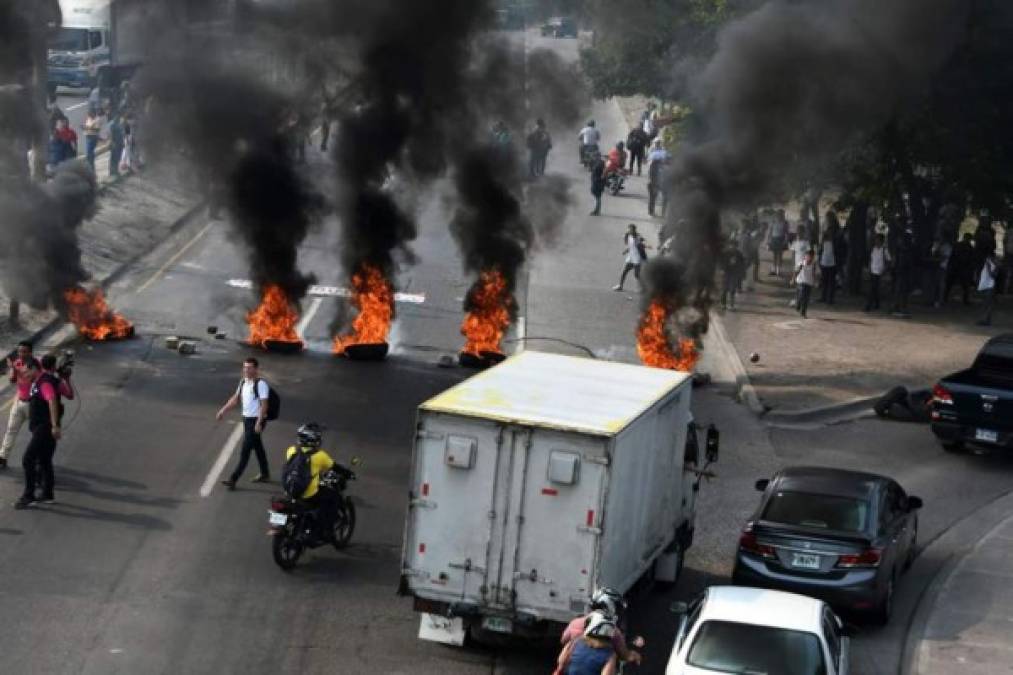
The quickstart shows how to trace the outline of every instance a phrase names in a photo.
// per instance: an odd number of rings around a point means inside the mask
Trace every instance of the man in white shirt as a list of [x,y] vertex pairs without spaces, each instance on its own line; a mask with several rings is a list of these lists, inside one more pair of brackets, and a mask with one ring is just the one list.
[[601,137],[600,131],[596,128],[596,124],[595,120],[590,120],[587,125],[579,133],[579,139],[580,143],[578,155],[579,161],[583,162],[584,158],[585,150],[588,146],[599,146]]
[[234,490],[238,480],[245,470],[250,458],[251,451],[256,453],[260,472],[251,482],[265,483],[270,481],[270,472],[266,454],[261,435],[265,426],[268,409],[269,385],[259,377],[259,364],[256,358],[250,357],[243,362],[242,378],[235,393],[227,400],[217,414],[217,419],[221,420],[229,410],[241,404],[244,428],[244,433],[239,461],[230,478],[221,482],[230,490]]
[[646,246],[637,230],[635,225],[631,223],[628,227],[628,230],[623,239],[625,247],[625,263],[621,273],[619,284],[613,287],[614,291],[622,292],[626,276],[632,270],[643,291],[643,286],[640,276],[640,268],[644,261],[644,250]]
[[874,245],[870,253],[869,267],[870,271],[870,287],[868,299],[865,308],[865,312],[879,310],[881,298],[880,293],[882,276],[891,260],[889,252],[885,244],[885,236],[877,233],[874,240]]
[[992,316],[995,300],[995,294],[996,278],[998,275],[998,263],[994,251],[988,253],[984,261],[982,269],[979,278],[978,291],[984,294],[984,298],[985,316],[978,323],[978,325],[986,326],[990,326],[992,322]]

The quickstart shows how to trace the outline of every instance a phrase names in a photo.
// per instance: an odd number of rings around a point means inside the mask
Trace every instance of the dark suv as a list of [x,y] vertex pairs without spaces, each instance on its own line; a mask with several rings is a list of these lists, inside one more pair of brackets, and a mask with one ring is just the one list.
[[763,493],[759,506],[741,534],[733,575],[733,584],[786,590],[818,598],[839,609],[873,614],[879,622],[885,623],[891,614],[896,581],[915,556],[918,524],[917,511],[923,505],[920,498],[907,495],[894,480],[880,475],[819,467],[794,467],[784,469],[771,478],[758,480],[755,487]]

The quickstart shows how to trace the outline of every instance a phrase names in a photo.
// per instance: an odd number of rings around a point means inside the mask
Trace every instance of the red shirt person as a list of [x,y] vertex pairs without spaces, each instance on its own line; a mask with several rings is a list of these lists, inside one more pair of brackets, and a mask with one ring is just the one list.
[[0,470],[6,469],[8,457],[22,426],[28,418],[30,391],[34,377],[28,370],[28,362],[39,362],[32,354],[32,343],[27,341],[22,341],[18,346],[14,354],[6,360],[9,373],[9,382],[16,385],[16,394],[11,404],[7,427],[0,448]]
[[[60,397],[71,399],[75,396],[67,377],[58,377],[55,372],[56,360],[52,355],[45,355],[38,364],[30,362],[28,369],[34,376],[29,399],[29,429],[32,435],[22,460],[25,482],[25,491],[13,507],[18,510],[26,508],[34,502],[52,503],[55,499],[53,460],[57,444],[62,432],[60,427],[62,412]],[[37,486],[42,494],[35,494]]]

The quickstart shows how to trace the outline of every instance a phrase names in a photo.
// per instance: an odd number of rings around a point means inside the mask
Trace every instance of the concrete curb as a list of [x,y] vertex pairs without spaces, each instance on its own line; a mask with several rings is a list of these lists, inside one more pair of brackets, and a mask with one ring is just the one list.
[[922,648],[925,632],[936,606],[938,597],[948,581],[957,570],[968,553],[986,537],[1013,516],[1013,492],[1009,492],[996,498],[986,505],[949,527],[920,551],[909,575],[929,577],[929,582],[924,585],[906,626],[899,670],[900,675],[920,675],[923,655]]
[[876,415],[872,408],[873,404],[882,397],[879,396],[857,398],[843,402],[799,410],[771,410],[764,415],[764,420],[772,424],[793,424],[839,422]]
[[709,329],[721,353],[720,357],[724,360],[732,372],[735,380],[736,397],[739,402],[744,403],[756,416],[763,416],[766,409],[759,399],[750,381],[744,365],[736,349],[729,339],[725,331],[721,317],[715,313],[711,315]]

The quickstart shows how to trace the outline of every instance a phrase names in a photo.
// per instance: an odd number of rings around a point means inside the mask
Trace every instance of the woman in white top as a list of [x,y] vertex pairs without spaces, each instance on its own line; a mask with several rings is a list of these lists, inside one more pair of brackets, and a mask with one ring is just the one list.
[[[799,266],[803,263],[806,253],[812,249],[812,246],[807,235],[806,226],[803,224],[799,224],[796,237],[791,246],[794,257],[794,264],[793,269],[797,270]],[[788,283],[789,287],[793,281],[793,277],[789,277]]]
[[995,294],[996,278],[998,274],[998,264],[994,252],[990,252],[985,259],[979,278],[978,291],[984,294],[984,298],[985,316],[978,323],[978,325],[986,326],[990,326],[992,322],[992,315],[994,306]]
[[813,250],[810,250],[805,253],[802,263],[796,269],[795,279],[798,289],[796,304],[796,308],[803,319],[807,318],[807,310],[812,290],[816,280],[816,268]]

